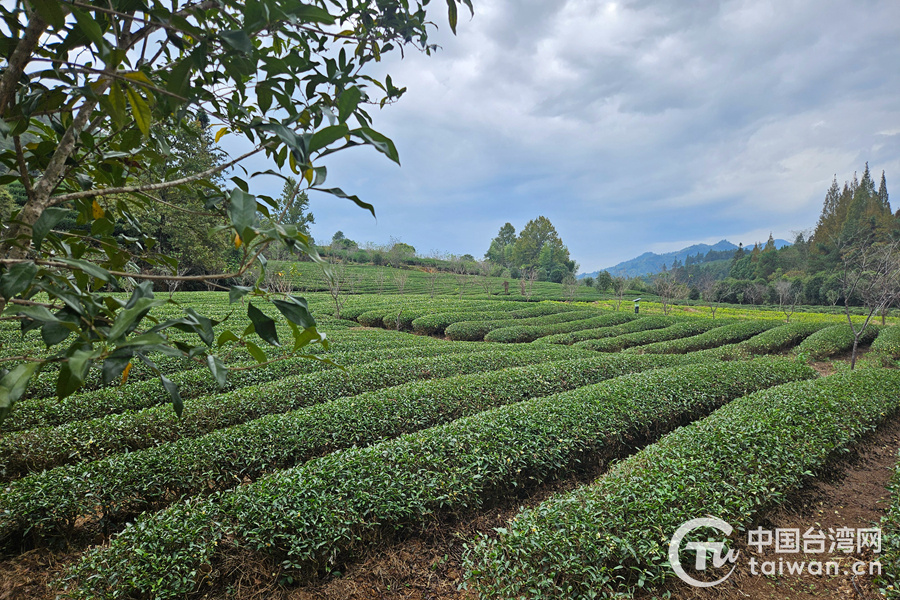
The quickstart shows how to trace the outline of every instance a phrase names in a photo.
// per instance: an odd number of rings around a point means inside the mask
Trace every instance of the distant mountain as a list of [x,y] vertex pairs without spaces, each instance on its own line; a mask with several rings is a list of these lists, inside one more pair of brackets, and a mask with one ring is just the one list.
[[[712,245],[704,244],[696,244],[682,249],[678,251],[661,254],[647,252],[635,258],[620,263],[610,268],[604,269],[614,276],[634,277],[657,273],[661,271],[663,265],[670,266],[676,259],[683,263],[688,256],[705,255],[711,250],[716,252],[737,250],[738,246],[724,239]],[[776,238],[775,245],[778,249],[791,244],[785,240]],[[596,277],[600,271],[589,273],[578,274],[579,279],[586,277]],[[751,244],[745,248],[752,248],[753,244]]]

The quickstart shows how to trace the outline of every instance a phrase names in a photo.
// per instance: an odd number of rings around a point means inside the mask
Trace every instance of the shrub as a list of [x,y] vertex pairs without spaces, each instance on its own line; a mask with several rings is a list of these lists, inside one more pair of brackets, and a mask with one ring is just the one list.
[[181,419],[167,406],[67,424],[59,427],[36,429],[0,438],[0,464],[5,477],[12,478],[28,472],[96,459],[118,453],[151,447],[180,438],[201,436],[215,430],[256,419],[264,415],[281,413],[337,398],[406,383],[410,381],[451,376],[463,371],[471,372],[496,369],[523,363],[515,361],[548,359],[535,350],[529,357],[506,350],[482,348],[493,352],[445,353],[433,357],[387,360],[335,370],[291,377],[226,393],[197,398],[187,404]]
[[[199,532],[195,523],[185,523],[182,505],[137,520],[105,547],[89,552],[68,573],[69,594],[77,598],[123,598],[152,585],[166,592],[158,597],[179,597],[195,590],[195,576],[214,560],[220,546],[237,546],[272,554],[300,576],[313,574],[321,566],[331,565],[371,542],[389,537],[393,530],[431,518],[437,512],[474,510],[492,497],[544,480],[582,458],[637,434],[649,435],[669,429],[750,390],[812,375],[812,370],[793,361],[760,361],[713,366],[699,365],[629,375],[562,394],[506,406],[368,447],[337,452],[190,506],[193,512],[208,512],[212,526]],[[164,557],[152,533],[157,529],[170,540]]]
[[723,320],[692,319],[677,322],[667,327],[635,332],[605,339],[587,340],[576,343],[572,346],[579,348],[584,348],[600,352],[617,352],[629,347],[638,346],[696,335],[703,333],[728,322]]
[[[141,510],[156,508],[184,494],[210,493],[275,469],[285,468],[338,449],[369,444],[509,403],[577,388],[629,373],[688,362],[682,357],[634,357],[603,355],[411,383],[354,396],[279,415],[272,415],[194,439],[186,439],[89,463],[60,467],[31,475],[10,483],[1,493],[0,538],[8,538],[27,530],[34,537],[68,534],[74,524],[98,519],[119,521]],[[531,361],[544,355],[530,352]]]
[[871,347],[871,350],[881,353],[895,359],[900,359],[900,327],[895,326],[885,327],[881,329]]
[[668,353],[685,353],[713,348],[746,340],[758,334],[776,327],[777,323],[769,321],[743,321],[715,328],[697,335],[683,338],[634,347],[624,350],[624,352],[630,352],[651,354]]
[[875,369],[840,374],[812,381],[792,383],[757,392],[727,405],[706,419],[671,434],[618,465],[594,483],[553,498],[516,516],[493,540],[482,535],[466,558],[467,577],[483,597],[550,598],[592,598],[599,593],[618,595],[661,584],[672,573],[667,563],[667,544],[676,528],[689,519],[705,516],[717,517],[743,531],[762,511],[782,501],[806,482],[806,478],[900,407],[900,372]]
[[[797,354],[806,354],[812,359],[820,359],[829,357],[852,349],[854,342],[854,334],[849,324],[844,323],[823,328],[806,338],[796,349]],[[880,327],[869,323],[859,340],[859,345],[871,343],[878,334]]]
[[543,344],[548,343],[570,345],[581,341],[614,337],[628,333],[665,328],[678,322],[678,318],[663,316],[638,317],[631,313],[619,312],[613,313],[627,317],[621,325],[583,330],[567,333],[554,334],[539,338],[532,343]]

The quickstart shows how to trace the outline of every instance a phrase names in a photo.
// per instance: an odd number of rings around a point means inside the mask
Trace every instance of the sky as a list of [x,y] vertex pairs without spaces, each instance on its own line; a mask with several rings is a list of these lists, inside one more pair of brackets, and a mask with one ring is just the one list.
[[[313,235],[321,244],[339,230],[354,241],[384,244],[396,238],[415,247],[418,252],[483,255],[504,222],[520,231],[528,221],[542,215],[550,219],[583,273],[605,268],[648,251],[669,252],[701,241],[763,242],[770,236],[792,240],[798,231],[813,229],[833,176],[842,184],[868,163],[877,184],[884,169],[895,211],[900,205],[900,1],[783,0],[709,1],[474,0],[475,16],[461,11],[456,37],[449,32],[444,2],[431,2],[430,16],[439,27],[430,40],[442,47],[431,57],[415,51],[387,56],[371,73],[391,75],[395,85],[409,89],[396,104],[373,110],[374,128],[395,140],[402,167],[370,148],[357,148],[327,157],[328,182],[375,205],[377,219],[345,200],[312,193]],[[258,183],[253,191],[277,196],[282,183],[272,177],[271,183]]]

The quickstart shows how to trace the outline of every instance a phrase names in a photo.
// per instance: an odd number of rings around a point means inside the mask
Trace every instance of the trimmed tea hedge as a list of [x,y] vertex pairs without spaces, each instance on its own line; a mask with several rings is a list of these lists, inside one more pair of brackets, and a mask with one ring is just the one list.
[[185,437],[197,437],[215,430],[256,419],[267,414],[282,413],[325,401],[418,380],[451,376],[463,372],[485,371],[575,355],[562,349],[552,355],[536,350],[525,353],[499,349],[434,357],[390,360],[283,379],[222,394],[197,398],[187,403],[182,417],[178,418],[168,405],[135,412],[67,424],[59,427],[34,429],[0,438],[0,464],[6,478],[14,478],[28,472],[97,459],[114,454],[150,447]]
[[745,358],[754,355],[765,355],[780,352],[795,346],[814,333],[829,325],[825,323],[804,322],[797,322],[789,324],[784,324],[759,334],[743,342],[724,345],[720,347],[696,352],[694,356],[702,358],[725,360],[733,360]]
[[582,311],[572,311],[548,316],[516,320],[478,321],[467,321],[454,323],[445,329],[445,334],[450,340],[467,341],[475,341],[484,339],[487,334],[496,330],[513,327],[535,326],[544,327],[559,323],[584,320],[586,318],[604,318],[603,322],[609,325],[615,325],[626,321],[622,317],[623,313],[607,313],[599,316],[597,311],[586,312]]
[[593,484],[553,498],[517,516],[493,539],[482,536],[467,556],[467,578],[484,598],[584,598],[629,593],[644,587],[655,587],[673,575],[667,563],[668,542],[675,530],[687,520],[707,516],[718,517],[740,530],[750,525],[761,511],[783,501],[787,495],[802,486],[809,475],[900,408],[900,372],[868,368],[807,382],[792,383],[755,393],[727,405],[708,418],[673,433],[621,463]]
[[[820,359],[829,357],[852,349],[854,341],[854,335],[850,325],[846,323],[823,328],[807,338],[795,349],[798,354],[806,354],[812,359]],[[871,343],[878,334],[880,327],[869,323],[859,340],[860,345]],[[857,323],[856,328],[861,326]]]
[[[521,303],[504,302],[506,312],[503,319],[522,319],[567,312],[575,309],[565,304],[559,304],[552,302],[542,302],[534,306],[529,306],[522,308]],[[455,307],[465,306],[470,311],[483,311],[486,303],[463,305],[453,303],[441,308],[429,307],[421,310],[421,308],[403,312],[400,316],[400,329],[411,330],[414,322],[417,318],[441,312],[446,312]],[[382,323],[386,329],[397,329],[397,310],[385,313]],[[497,306],[490,310],[498,310]]]
[[875,340],[872,344],[871,350],[887,355],[894,359],[900,359],[900,326],[895,325],[888,327],[883,327]]
[[442,334],[445,328],[449,325],[458,321],[481,320],[487,320],[509,318],[507,311],[486,311],[470,310],[468,311],[453,311],[427,314],[419,317],[412,321],[412,329],[414,333],[421,335],[437,335]]
[[676,353],[680,354],[712,348],[747,340],[758,334],[778,326],[778,322],[766,321],[741,321],[736,323],[717,327],[699,335],[634,347],[624,350],[624,352],[633,353],[659,354],[664,353]]
[[631,313],[616,313],[624,316],[623,323],[616,326],[584,330],[567,333],[554,334],[539,338],[532,343],[539,344],[548,343],[570,345],[581,341],[614,337],[628,333],[664,328],[672,325],[682,319],[665,316],[657,316],[639,317]]
[[880,558],[882,572],[876,579],[881,595],[890,600],[900,599],[900,458],[899,456],[888,486],[890,493],[890,504],[885,515],[881,520],[880,526],[882,533],[882,552]]
[[[375,344],[368,336],[356,342],[346,341],[337,345],[346,351],[317,356],[328,359],[332,363],[300,358],[287,359],[244,371],[234,371],[229,374],[226,386],[219,390],[207,369],[202,367],[187,370],[171,375],[170,380],[180,386],[180,395],[185,400],[229,391],[286,377],[325,371],[338,365],[349,366],[390,359],[434,356],[479,350],[471,346],[443,344],[421,344],[415,336],[405,336]],[[129,381],[127,385],[103,388],[99,390],[75,394],[61,401],[54,398],[35,399],[17,404],[16,409],[0,426],[0,430],[9,432],[41,427],[55,427],[67,423],[103,417],[107,415],[140,410],[168,403],[169,398],[158,378],[139,381]],[[255,363],[234,363],[237,368],[255,365]]]
[[[424,521],[436,512],[475,510],[493,497],[505,495],[517,487],[536,484],[593,453],[607,451],[611,456],[621,453],[620,441],[632,436],[651,437],[708,411],[749,390],[813,375],[812,370],[794,361],[756,361],[726,364],[686,366],[630,375],[550,397],[509,405],[369,447],[337,452],[201,502],[178,506],[139,519],[106,546],[90,552],[68,572],[68,593],[77,598],[126,598],[138,593],[161,598],[182,596],[196,590],[199,573],[207,572],[221,546],[235,545],[272,554],[301,577],[342,560],[369,543],[390,536],[393,530]],[[205,524],[190,514],[207,514]]]
[[697,335],[705,332],[729,322],[722,320],[692,319],[678,322],[665,328],[658,328],[620,335],[612,338],[587,340],[576,343],[572,347],[587,349],[600,352],[617,352],[631,347],[644,345]]
[[597,317],[595,312],[593,317],[560,323],[550,324],[521,325],[496,329],[483,336],[486,342],[513,343],[522,343],[531,342],[547,335],[618,325],[622,322],[621,317],[615,313],[608,313]]
[[272,415],[194,439],[188,439],[89,463],[70,465],[31,475],[10,483],[0,494],[0,539],[19,538],[24,530],[37,537],[69,533],[75,522],[83,523],[85,519],[110,519],[118,521],[141,510],[158,507],[183,494],[211,493],[272,470],[285,468],[338,449],[365,445],[449,421],[501,405],[581,387],[629,373],[686,363],[684,357],[643,357],[614,355],[598,356],[406,384],[346,398],[279,415]]

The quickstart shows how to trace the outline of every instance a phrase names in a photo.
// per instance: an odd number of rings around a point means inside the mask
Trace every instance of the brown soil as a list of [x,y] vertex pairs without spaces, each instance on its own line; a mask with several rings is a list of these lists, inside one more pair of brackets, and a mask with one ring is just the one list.
[[64,568],[75,561],[79,555],[62,551],[52,552],[45,549],[37,549],[12,557],[5,557],[0,560],[0,600],[48,600],[56,597],[50,586],[51,582],[60,575]]

